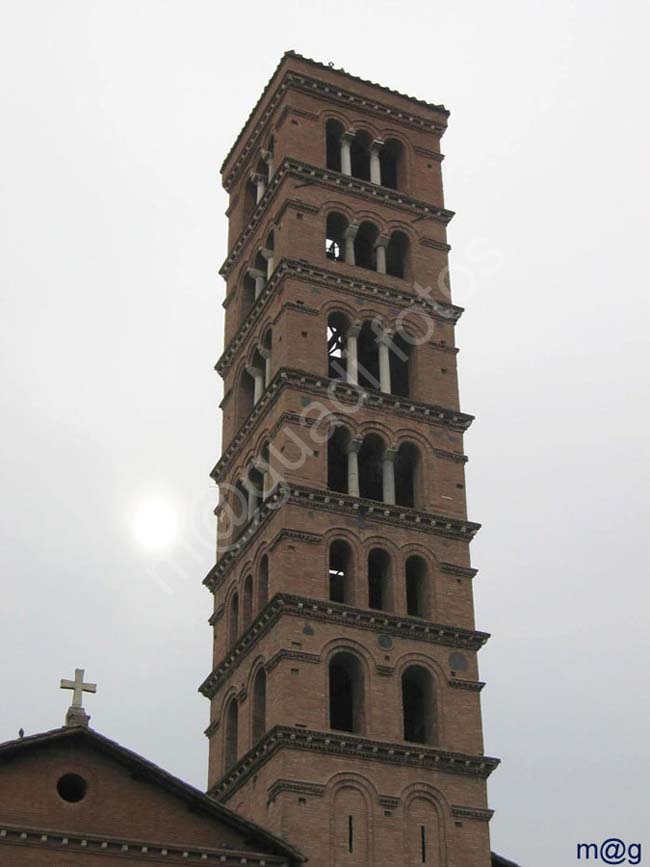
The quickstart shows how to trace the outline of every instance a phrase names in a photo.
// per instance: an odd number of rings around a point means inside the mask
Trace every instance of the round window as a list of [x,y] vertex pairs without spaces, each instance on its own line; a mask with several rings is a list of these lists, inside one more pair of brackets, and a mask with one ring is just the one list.
[[60,797],[67,802],[72,803],[76,803],[80,801],[85,797],[87,789],[87,783],[79,774],[70,773],[62,776],[57,783],[57,790]]

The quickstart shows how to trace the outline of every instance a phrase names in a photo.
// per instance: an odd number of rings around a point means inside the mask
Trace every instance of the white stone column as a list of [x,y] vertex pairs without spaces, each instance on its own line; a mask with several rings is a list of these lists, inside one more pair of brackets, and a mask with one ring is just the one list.
[[340,149],[341,173],[350,176],[352,175],[351,158],[351,144],[355,136],[354,132],[350,131],[342,133],[340,140]]
[[381,274],[386,274],[387,268],[386,249],[389,243],[390,238],[385,235],[379,235],[375,241],[374,246],[376,254],[376,271]]
[[356,265],[355,260],[354,241],[360,226],[356,223],[352,223],[344,230],[345,250],[345,262],[349,265]]
[[254,378],[254,405],[256,405],[262,396],[264,389],[264,372],[258,368],[254,367],[247,367],[247,372]]
[[273,153],[267,150],[262,152],[261,156],[267,166],[267,178],[270,183],[273,176],[274,171],[273,158]]
[[391,394],[391,387],[390,354],[391,335],[388,332],[379,338],[378,343],[379,366],[380,384],[380,390],[384,393]]
[[380,153],[384,143],[382,140],[377,139],[372,142],[370,149],[370,181],[374,184],[381,185],[382,181],[381,176],[381,170]]
[[389,505],[394,505],[396,497],[395,490],[395,484],[394,463],[397,452],[396,448],[387,448],[384,453],[383,458],[383,501]]
[[266,261],[267,265],[267,269],[266,276],[267,281],[270,279],[274,270],[274,252],[272,249],[264,248],[260,252],[263,257]]
[[358,455],[361,445],[361,440],[353,439],[349,442],[347,449],[347,493],[351,496],[356,497],[360,497],[359,486]]
[[357,340],[360,329],[360,325],[353,325],[348,328],[346,335],[346,380],[349,384],[358,385],[358,351]]
[[256,202],[258,205],[263,197],[266,190],[266,179],[263,174],[258,173],[254,173],[250,176],[252,181],[256,187]]
[[265,347],[259,347],[259,354],[263,357],[265,366],[264,367],[264,381],[265,389],[270,384],[271,376],[271,350]]
[[247,269],[247,274],[255,280],[255,299],[259,298],[266,285],[266,276],[263,271],[252,267]]

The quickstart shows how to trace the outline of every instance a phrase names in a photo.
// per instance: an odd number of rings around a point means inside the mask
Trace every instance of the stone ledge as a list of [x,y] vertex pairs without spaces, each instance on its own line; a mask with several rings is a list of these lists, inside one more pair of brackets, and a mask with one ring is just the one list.
[[[415,640],[477,652],[487,641],[490,635],[483,632],[426,621],[422,619],[369,609],[362,609],[339,603],[291,594],[281,593],[275,595],[222,661],[210,674],[199,687],[199,692],[207,698],[212,698],[257,643],[283,615],[298,617],[391,635],[409,640]],[[296,656],[307,662],[317,662],[321,659],[315,654],[296,651]],[[282,649],[267,664],[276,663],[276,657],[288,656],[292,651]],[[469,688],[476,689],[475,682],[456,679],[460,683],[473,685]]]
[[473,819],[481,821],[489,822],[494,814],[494,810],[483,808],[468,807],[456,805],[452,805],[451,810],[452,816],[459,818]]
[[219,781],[208,791],[208,795],[220,801],[228,799],[280,749],[304,750],[346,757],[377,761],[391,765],[397,765],[487,779],[500,762],[496,758],[451,752],[423,745],[371,740],[357,734],[338,732],[323,732],[286,726],[275,726]]
[[[415,418],[426,423],[448,428],[461,433],[467,431],[474,420],[473,416],[451,408],[386,393],[376,390],[369,390],[343,382],[312,374],[297,369],[280,368],[258,402],[228,445],[209,475],[216,481],[221,477],[226,467],[243,444],[248,442],[253,431],[260,420],[279,397],[282,390],[289,387],[351,405],[362,405],[364,409],[386,412],[411,419]],[[458,458],[465,463],[466,457],[458,453]]]
[[56,851],[56,859],[69,852],[74,858],[83,857],[83,854],[106,855],[116,858],[137,858],[145,863],[149,862],[160,863],[160,858],[164,857],[166,863],[188,863],[188,859],[205,863],[240,867],[244,864],[288,867],[287,858],[268,854],[259,854],[246,850],[237,850],[230,848],[199,848],[174,845],[165,846],[160,843],[109,837],[102,835],[82,834],[29,827],[0,825],[0,851],[3,844],[7,844]]
[[352,516],[360,520],[370,520],[396,527],[403,527],[456,540],[471,541],[482,525],[467,520],[380,502],[352,497],[345,494],[304,486],[287,484],[285,491],[273,494],[259,506],[255,516],[245,528],[240,537],[218,561],[203,580],[203,584],[212,592],[219,586],[225,576],[273,514],[280,511],[286,504]]
[[[259,297],[255,301],[241,325],[216,363],[214,368],[223,376],[229,367],[236,352],[243,343],[255,324],[283,278],[290,277],[356,297],[362,296],[374,301],[381,297],[389,303],[407,307],[415,305],[418,310],[424,309],[436,320],[456,324],[464,311],[462,307],[429,299],[427,296],[404,290],[393,284],[389,285],[369,279],[355,278],[299,260],[282,259],[277,265],[271,277]],[[228,305],[231,294],[224,303]],[[395,280],[387,275],[386,280]]]

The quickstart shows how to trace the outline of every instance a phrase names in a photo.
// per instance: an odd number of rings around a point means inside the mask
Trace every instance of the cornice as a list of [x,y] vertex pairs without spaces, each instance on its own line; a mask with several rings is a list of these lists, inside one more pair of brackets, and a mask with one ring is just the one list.
[[[291,616],[355,628],[412,640],[477,652],[489,640],[489,634],[464,628],[430,622],[417,618],[355,607],[339,603],[291,594],[276,594],[227,655],[215,668],[199,687],[199,693],[211,699],[256,644],[282,616]],[[305,662],[318,663],[321,658],[316,654],[306,654]],[[282,649],[283,658],[290,658],[287,654],[294,652]]]
[[221,557],[203,580],[203,584],[212,592],[220,585],[226,575],[271,516],[278,513],[287,505],[336,513],[395,527],[407,528],[421,532],[470,543],[482,525],[464,519],[411,509],[405,507],[352,497],[348,495],[301,485],[288,484],[282,494],[275,493],[259,506],[255,517],[245,529],[235,544]]
[[485,684],[484,682],[466,680],[458,678],[450,678],[448,681],[448,685],[453,688],[458,688],[470,691],[479,692],[484,688]]
[[443,573],[450,574],[458,577],[462,577],[472,579],[478,574],[478,570],[470,567],[466,567],[451,563],[445,562],[440,562],[440,568]]
[[[455,325],[464,311],[462,307],[433,300],[429,295],[405,290],[394,284],[388,285],[378,281],[351,277],[323,267],[311,265],[305,261],[282,259],[275,268],[272,276],[251,308],[239,328],[222,353],[214,368],[223,376],[231,365],[235,355],[253,329],[284,278],[288,277],[306,282],[312,286],[318,286],[356,299],[363,297],[375,302],[379,300],[404,308],[413,307],[424,310],[435,320],[449,324]],[[231,292],[227,297],[224,305],[228,304],[233,295]],[[447,350],[456,353],[455,347],[447,346]],[[387,276],[387,280],[395,279]]]
[[289,792],[293,794],[297,794],[306,795],[314,797],[322,797],[326,789],[326,785],[297,780],[279,779],[269,788],[268,793],[267,803],[273,801],[276,797],[284,792]]
[[299,750],[331,755],[341,758],[356,758],[365,761],[376,761],[389,765],[411,766],[420,769],[486,779],[499,764],[499,760],[495,758],[447,751],[423,745],[371,740],[359,735],[337,732],[323,732],[286,726],[275,726],[219,781],[207,793],[219,801],[227,800],[280,749]]
[[[317,93],[329,101],[357,109],[361,108],[369,113],[398,122],[402,125],[443,136],[447,122],[436,122],[415,113],[396,110],[382,101],[369,100],[354,93],[345,88],[336,86],[307,75],[289,70],[278,84],[263,113],[249,135],[247,141],[229,172],[222,179],[224,188],[228,191],[256,149],[266,133],[271,117],[289,89],[295,89],[312,94]],[[324,65],[303,58],[289,51],[282,59],[252,110],[222,164],[221,171],[223,173],[228,162],[242,140],[255,113],[270,90],[273,81],[286,56],[292,56],[305,61],[318,68],[327,69]],[[384,86],[350,75],[342,70],[336,70],[352,80],[375,87],[385,93],[403,98],[441,114],[446,117],[449,113],[443,106],[432,104],[400,93]]]
[[494,811],[490,809],[452,805],[451,810],[452,816],[463,819],[473,819],[481,821],[489,822],[494,814]]
[[220,275],[226,279],[239,258],[246,243],[260,224],[265,213],[285,177],[290,177],[308,184],[314,183],[361,198],[366,202],[387,204],[400,211],[422,219],[431,219],[446,226],[454,216],[454,212],[407,195],[401,192],[331,170],[314,166],[292,158],[285,158],[275,172],[262,198],[252,213],[248,223],[242,231],[219,270]]
[[[386,412],[450,429],[461,433],[466,431],[474,420],[474,416],[440,405],[426,403],[408,398],[372,390],[366,390],[361,387],[294,369],[280,368],[262,396],[229,444],[209,475],[216,480],[222,476],[225,468],[244,444],[249,442],[252,434],[260,420],[279,397],[284,388],[293,388],[353,406],[362,403],[364,409]],[[459,462],[466,462],[465,456],[458,454]]]
[[205,848],[181,846],[177,844],[167,845],[156,842],[110,837],[104,835],[80,834],[73,832],[2,824],[0,828],[0,844],[51,851],[55,860],[67,854],[74,858],[82,858],[86,855],[106,855],[116,858],[136,859],[145,863],[161,863],[159,858],[164,857],[166,863],[186,864],[190,861],[238,867],[242,864],[259,865],[276,865],[286,867],[288,862],[286,857],[229,848]]

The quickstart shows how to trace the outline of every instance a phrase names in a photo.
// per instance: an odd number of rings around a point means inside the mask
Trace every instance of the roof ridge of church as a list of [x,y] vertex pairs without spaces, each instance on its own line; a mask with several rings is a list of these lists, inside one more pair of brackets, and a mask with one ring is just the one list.
[[295,860],[305,862],[305,856],[290,844],[256,823],[248,820],[219,802],[202,791],[116,741],[87,726],[65,726],[19,738],[0,743],[0,754],[15,753],[36,745],[68,739],[85,739],[106,750],[115,758],[121,758],[148,774],[177,795],[192,799],[214,815],[233,827],[264,839],[269,844]]

